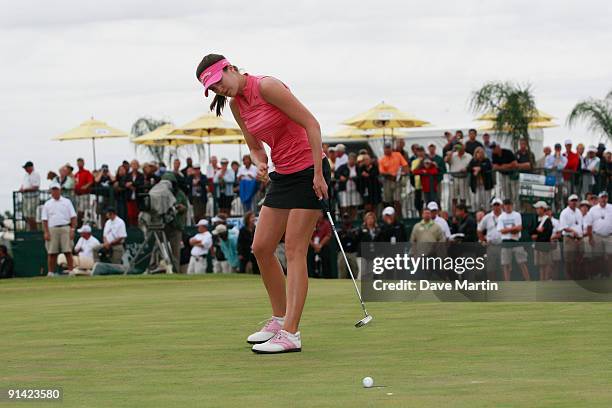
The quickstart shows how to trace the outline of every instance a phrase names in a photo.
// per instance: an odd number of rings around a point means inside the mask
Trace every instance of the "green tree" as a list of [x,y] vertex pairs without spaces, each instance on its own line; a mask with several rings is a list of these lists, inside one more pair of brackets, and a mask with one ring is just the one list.
[[568,116],[567,121],[568,126],[572,126],[581,121],[586,122],[589,130],[602,136],[607,138],[612,142],[612,89],[604,99],[597,99],[591,98],[578,102],[574,107]]
[[496,133],[508,135],[511,139],[513,144],[514,150],[518,150],[518,141],[523,137],[527,142],[530,147],[529,123],[533,121],[537,114],[534,97],[532,93],[531,85],[528,84],[524,86],[510,82],[489,82],[473,93],[470,100],[470,109],[476,114],[489,113],[495,115],[494,130]]
[[[153,131],[159,127],[171,123],[163,119],[159,120],[148,117],[141,117],[132,125],[131,132],[134,136],[138,137]],[[136,151],[142,150],[154,157],[156,161],[163,162],[169,151],[167,146],[136,145]]]

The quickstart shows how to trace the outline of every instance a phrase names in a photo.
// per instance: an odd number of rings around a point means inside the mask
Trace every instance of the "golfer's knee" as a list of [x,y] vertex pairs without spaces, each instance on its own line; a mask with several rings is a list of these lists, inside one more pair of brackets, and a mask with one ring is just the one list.
[[306,255],[307,255],[308,247],[303,245],[304,244],[298,245],[294,243],[286,242],[285,245],[285,253],[288,261],[295,259],[305,259]]
[[254,255],[257,259],[263,259],[267,257],[273,256],[276,248],[268,243],[261,242],[254,242],[251,248]]

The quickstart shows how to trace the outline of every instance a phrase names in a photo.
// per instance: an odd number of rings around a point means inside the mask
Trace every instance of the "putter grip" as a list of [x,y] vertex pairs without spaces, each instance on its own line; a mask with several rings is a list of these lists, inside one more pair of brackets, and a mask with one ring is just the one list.
[[319,201],[322,209],[324,212],[329,212],[330,210],[329,204],[327,199],[323,198],[322,197]]

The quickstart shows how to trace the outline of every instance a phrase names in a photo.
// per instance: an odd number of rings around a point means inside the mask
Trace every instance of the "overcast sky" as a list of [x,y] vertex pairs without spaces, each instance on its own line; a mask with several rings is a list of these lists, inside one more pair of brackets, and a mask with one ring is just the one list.
[[[567,138],[588,143],[599,141],[599,135],[590,134],[582,127],[570,129],[564,126],[567,114],[577,101],[589,97],[601,98],[612,89],[612,4],[605,0],[558,1],[538,0],[476,0],[423,2],[409,1],[246,1],[174,0],[168,3],[134,0],[79,1],[75,0],[1,1],[0,28],[0,105],[3,176],[0,180],[0,210],[12,208],[11,192],[18,189],[24,172],[21,167],[26,160],[33,160],[41,176],[82,155],[91,162],[91,144],[86,142],[57,143],[49,140],[92,116],[127,131],[140,115],[169,119],[179,126],[207,110],[208,103],[193,75],[200,58],[209,52],[223,53],[232,63],[250,73],[273,75],[283,80],[319,120],[325,133],[333,132],[343,120],[384,100],[437,126],[450,127],[470,125],[473,116],[466,105],[471,92],[488,80],[510,80],[533,84],[538,108],[557,117],[561,127],[545,131],[547,143]],[[121,159],[134,157],[134,150],[126,140],[98,141],[98,163],[108,163],[114,169]],[[232,157],[238,150],[218,148],[215,152]]]

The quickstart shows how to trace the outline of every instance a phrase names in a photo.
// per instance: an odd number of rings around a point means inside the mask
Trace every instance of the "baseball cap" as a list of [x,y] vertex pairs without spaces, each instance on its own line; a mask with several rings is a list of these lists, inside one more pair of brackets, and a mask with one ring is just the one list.
[[332,146],[328,148],[328,151],[333,152],[335,152],[336,148]]
[[389,206],[390,207],[386,207],[382,212],[382,214],[383,216],[388,215],[395,215],[395,209],[393,207]]
[[209,224],[207,220],[205,219],[201,219],[197,224],[197,226],[203,226],[208,227]]
[[432,201],[427,204],[427,208],[431,211],[437,211],[439,208],[436,202]]
[[569,145],[573,144],[571,139],[566,139],[564,142],[565,145]]
[[201,165],[199,164],[193,164],[192,167],[194,169],[200,169],[201,167]]
[[49,189],[51,190],[54,189],[61,189],[61,185],[57,182],[53,181],[55,182],[50,183]]
[[224,224],[220,224],[216,226],[212,233],[213,235],[217,235],[228,232],[227,231],[227,227]]
[[27,161],[23,166],[24,169],[28,167],[33,167],[33,162],[31,161]]
[[575,194],[573,194],[569,196],[568,201],[572,201],[576,200],[577,201],[579,199],[577,195]]
[[229,163],[229,160],[226,158],[222,158],[220,161],[221,164],[225,163]]
[[90,226],[86,224],[76,231],[80,234],[85,233],[91,233],[92,231]]
[[597,147],[593,146],[595,145],[590,145],[587,150],[587,152],[592,152],[597,153]]
[[607,197],[608,195],[607,191],[601,191],[598,195],[598,197]]
[[546,209],[548,208],[548,204],[546,202],[542,201],[538,201],[532,206],[535,208],[542,208]]
[[491,202],[492,205],[502,205],[503,203],[503,201],[502,200],[498,198],[494,198]]
[[579,204],[579,206],[581,206],[585,205],[589,207],[591,206],[590,202],[586,200],[582,200]]
[[343,144],[337,144],[335,148],[337,151],[341,151],[344,152],[346,148],[347,147]]

